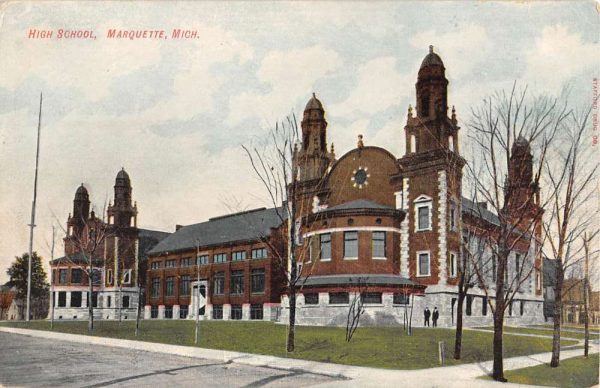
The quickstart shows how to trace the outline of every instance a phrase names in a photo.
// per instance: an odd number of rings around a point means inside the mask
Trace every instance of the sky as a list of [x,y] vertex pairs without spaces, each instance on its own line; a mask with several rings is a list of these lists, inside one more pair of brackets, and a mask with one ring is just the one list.
[[[62,238],[75,191],[82,182],[87,187],[97,214],[113,196],[114,177],[122,167],[130,174],[140,227],[173,232],[176,224],[189,224],[227,213],[234,207],[248,209],[270,204],[241,147],[264,137],[275,122],[293,114],[300,116],[313,91],[324,105],[328,124],[328,141],[334,143],[338,157],[355,147],[357,134],[363,134],[365,144],[383,146],[399,158],[404,154],[404,128],[409,104],[414,106],[415,84],[418,69],[431,44],[443,59],[449,81],[449,104],[456,106],[459,124],[468,117],[471,108],[496,90],[509,89],[515,81],[537,94],[558,95],[568,86],[575,104],[589,104],[592,98],[592,81],[600,69],[598,2],[563,2],[252,2],[12,2],[0,4],[0,239],[0,284],[8,280],[6,269],[16,256],[28,250],[40,91],[44,95],[34,250],[49,261],[53,225],[57,230],[55,257],[63,253]],[[164,30],[169,39],[108,39],[109,30]],[[57,39],[59,29],[92,31],[96,39]],[[196,39],[170,39],[173,28],[198,31]],[[29,38],[30,30],[53,30],[52,39]]]

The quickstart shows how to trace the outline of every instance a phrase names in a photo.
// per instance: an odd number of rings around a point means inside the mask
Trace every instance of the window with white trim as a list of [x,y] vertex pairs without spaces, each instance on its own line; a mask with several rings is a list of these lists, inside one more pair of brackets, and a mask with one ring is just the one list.
[[423,251],[421,252],[417,252],[417,276],[421,277],[424,276],[430,276],[430,253],[427,251]]
[[372,231],[372,258],[386,258],[386,232],[382,231]]
[[331,235],[330,233],[326,233],[319,236],[320,240],[320,259],[323,261],[327,261],[331,260]]
[[415,227],[416,231],[427,231],[432,230],[432,200],[429,196],[421,195],[415,201]]
[[349,231],[344,233],[344,258],[358,258],[358,231]]
[[227,254],[225,253],[218,253],[220,254],[215,254],[213,257],[213,262],[216,263],[223,263],[227,262]]
[[113,273],[111,269],[108,269],[107,272],[107,283],[108,285],[112,285],[113,281]]
[[131,278],[132,270],[130,269],[125,269],[122,276],[122,284],[131,284]]
[[457,257],[456,253],[452,252],[449,253],[450,263],[450,276],[452,277],[456,277],[457,275]]
[[457,219],[456,215],[457,211],[457,207],[455,201],[451,199],[449,206],[449,215],[450,219],[449,220],[450,230],[452,231],[456,231],[457,229]]

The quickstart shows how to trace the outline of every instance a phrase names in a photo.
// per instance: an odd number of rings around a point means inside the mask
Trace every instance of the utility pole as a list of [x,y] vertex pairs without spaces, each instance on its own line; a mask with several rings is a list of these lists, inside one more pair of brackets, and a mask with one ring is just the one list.
[[32,278],[31,274],[33,247],[33,235],[35,224],[36,199],[37,197],[37,185],[38,175],[39,159],[40,137],[42,108],[42,93],[40,93],[40,100],[38,124],[37,136],[36,159],[34,182],[34,189],[32,205],[30,228],[29,254],[28,267],[27,295],[26,308],[26,321],[29,322],[30,320],[31,288],[31,282]]
[[199,252],[199,243],[197,239],[196,241],[196,245],[197,243],[196,250],[196,256],[197,278],[197,297],[195,307],[196,322],[195,323],[195,343],[197,346],[199,339],[199,313],[200,305],[199,307],[200,301],[200,270],[199,272],[200,263],[198,262]]
[[54,271],[52,268],[52,263],[54,259],[55,237],[55,227],[53,224],[52,229],[52,239],[50,267],[50,278],[51,288],[50,295],[51,313],[50,328],[53,329],[54,317]]
[[584,233],[584,250],[585,254],[584,271],[584,288],[583,292],[584,298],[584,323],[585,327],[584,348],[584,357],[588,358],[589,350],[589,291],[588,293],[589,285],[589,241],[587,237],[587,233]]

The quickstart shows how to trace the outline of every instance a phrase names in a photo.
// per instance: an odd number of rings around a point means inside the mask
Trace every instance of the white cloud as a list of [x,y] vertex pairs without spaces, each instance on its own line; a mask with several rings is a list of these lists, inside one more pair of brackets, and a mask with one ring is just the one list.
[[435,30],[430,30],[419,33],[412,37],[408,42],[414,47],[421,50],[427,50],[429,45],[433,45],[437,53],[442,57],[445,66],[447,70],[451,75],[455,79],[466,75],[490,56],[491,49],[490,44],[490,40],[484,27],[474,24],[464,24],[457,30],[445,33],[439,33]]
[[382,57],[371,60],[359,68],[357,78],[357,85],[346,100],[330,107],[328,111],[335,116],[353,115],[357,112],[365,114],[372,114],[383,111],[391,106],[399,104],[403,98],[409,97],[414,92],[410,86],[414,83],[415,74],[402,74],[397,71],[396,67],[397,59],[394,57]]
[[564,82],[588,69],[593,69],[597,73],[600,66],[600,50],[598,44],[583,42],[580,33],[571,32],[565,25],[545,26],[540,36],[535,39],[535,47],[528,49],[526,54],[527,68],[524,78],[538,90],[557,92]]
[[341,59],[335,51],[319,46],[310,47],[285,51],[271,51],[265,55],[257,72],[258,79],[270,88],[268,93],[244,92],[230,99],[230,114],[227,120],[229,124],[237,124],[249,117],[265,118],[269,120],[277,120],[290,113],[290,109],[299,97],[308,98],[313,91],[313,87],[316,81],[335,71],[341,64]]

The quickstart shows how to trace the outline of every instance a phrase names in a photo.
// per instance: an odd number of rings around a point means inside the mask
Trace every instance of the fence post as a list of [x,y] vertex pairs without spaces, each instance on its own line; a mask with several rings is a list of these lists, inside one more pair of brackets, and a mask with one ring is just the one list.
[[444,341],[440,341],[439,343],[438,341],[439,359],[440,365],[444,365],[445,361],[445,343]]

